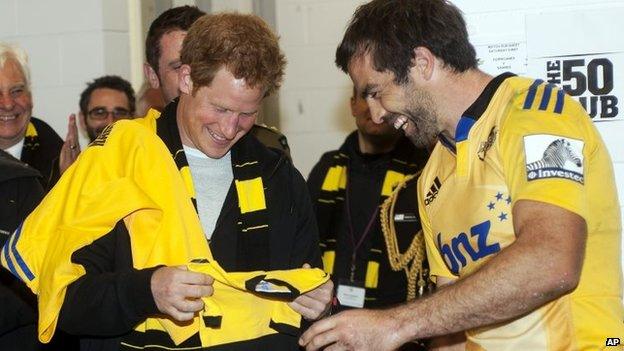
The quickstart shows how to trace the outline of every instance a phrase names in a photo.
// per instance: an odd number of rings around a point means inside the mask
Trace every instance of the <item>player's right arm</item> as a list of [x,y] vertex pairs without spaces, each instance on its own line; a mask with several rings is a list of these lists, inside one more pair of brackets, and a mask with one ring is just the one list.
[[199,298],[212,294],[212,278],[204,274],[191,272],[179,267],[155,267],[138,270],[132,267],[129,237],[122,224],[118,224],[113,231],[72,254],[72,261],[83,266],[86,273],[68,286],[64,301],[60,311],[59,322],[60,328],[69,333],[77,335],[107,336],[125,335],[146,318],[161,314],[166,314],[177,320],[187,320],[192,318],[195,312],[203,309],[203,304]]
[[122,223],[118,223],[112,231],[89,245],[78,250],[72,255],[72,261],[84,267],[86,273],[69,285],[60,312],[58,323],[60,328],[68,333],[78,335],[111,336],[126,334],[149,315],[160,313],[151,292],[150,282],[153,272],[159,267],[137,270],[132,268],[129,237]]

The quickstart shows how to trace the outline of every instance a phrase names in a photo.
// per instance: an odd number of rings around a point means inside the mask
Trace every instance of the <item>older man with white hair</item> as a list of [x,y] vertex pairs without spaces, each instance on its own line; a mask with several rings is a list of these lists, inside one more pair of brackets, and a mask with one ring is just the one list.
[[[27,53],[18,46],[0,42],[0,148],[36,169],[43,175],[42,184],[46,190],[52,187],[59,176],[59,156],[64,142],[50,126],[41,120],[31,116],[33,105],[30,84],[30,73]],[[66,148],[71,152],[73,146],[68,144]]]

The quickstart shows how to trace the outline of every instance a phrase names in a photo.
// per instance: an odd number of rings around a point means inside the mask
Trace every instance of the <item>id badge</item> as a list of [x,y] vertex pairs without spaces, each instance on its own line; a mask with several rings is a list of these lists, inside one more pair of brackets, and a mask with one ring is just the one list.
[[359,282],[353,282],[346,280],[341,279],[336,292],[336,296],[340,304],[340,305],[355,308],[363,308],[365,300],[365,291],[364,284]]

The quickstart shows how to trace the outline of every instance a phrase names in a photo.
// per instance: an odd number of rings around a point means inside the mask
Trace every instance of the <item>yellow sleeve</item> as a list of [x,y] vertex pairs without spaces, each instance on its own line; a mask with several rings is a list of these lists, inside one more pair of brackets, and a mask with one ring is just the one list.
[[552,204],[573,212],[587,219],[588,214],[586,180],[589,161],[596,148],[596,134],[590,119],[574,101],[566,97],[567,108],[561,114],[552,112],[528,109],[524,110],[513,106],[501,124],[499,144],[500,156],[506,183],[508,185],[513,203],[519,200],[532,200]]
[[[108,127],[96,141],[82,153],[78,159],[65,173],[36,209],[29,215],[13,239],[14,257],[19,257],[21,265],[18,276],[38,295],[39,313],[39,333],[41,342],[48,342],[53,335],[61,305],[64,299],[66,287],[85,273],[84,268],[71,262],[72,253],[111,231],[119,220],[140,209],[152,211],[154,224],[162,214],[162,210],[146,191],[147,184],[141,184],[132,176],[138,172],[152,175],[156,184],[165,166],[155,155],[159,153],[168,155],[165,146],[153,142],[156,137],[151,131],[133,122],[123,121],[118,125]],[[172,160],[170,167],[175,167]]]

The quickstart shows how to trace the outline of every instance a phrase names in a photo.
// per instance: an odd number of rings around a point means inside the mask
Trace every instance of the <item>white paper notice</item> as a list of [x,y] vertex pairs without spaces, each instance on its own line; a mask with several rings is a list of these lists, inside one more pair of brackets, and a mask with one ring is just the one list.
[[512,72],[522,76],[527,73],[527,63],[526,42],[514,41],[513,42],[493,43],[489,44],[475,45],[479,66],[480,69],[494,76],[506,72]]

